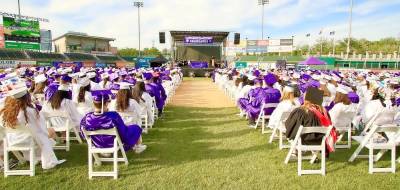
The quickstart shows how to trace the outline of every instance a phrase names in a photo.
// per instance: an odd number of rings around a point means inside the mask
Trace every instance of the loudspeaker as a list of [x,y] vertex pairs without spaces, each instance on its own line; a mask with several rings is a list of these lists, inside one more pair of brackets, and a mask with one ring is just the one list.
[[234,36],[234,44],[236,45],[240,44],[240,33],[235,33]]
[[159,32],[159,42],[160,44],[164,44],[165,42],[165,32]]

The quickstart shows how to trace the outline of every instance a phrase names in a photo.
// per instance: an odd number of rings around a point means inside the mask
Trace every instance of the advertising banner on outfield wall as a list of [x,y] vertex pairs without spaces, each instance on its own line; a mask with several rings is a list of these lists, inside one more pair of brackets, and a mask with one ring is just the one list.
[[121,68],[126,67],[127,63],[128,62],[122,61],[118,61],[115,63],[117,68]]
[[83,67],[95,67],[95,63],[96,65],[95,61],[84,61],[82,64]]
[[16,66],[16,61],[14,60],[0,60],[0,69],[13,68]]
[[49,66],[53,66],[53,63],[52,62],[44,61],[37,61],[37,66],[41,66],[44,67]]
[[279,46],[280,44],[280,39],[270,39],[269,42],[269,46]]
[[4,32],[4,28],[1,24],[0,27],[0,48],[4,48],[5,46]]
[[19,65],[21,67],[31,67],[36,66],[36,61],[16,61],[16,65]]

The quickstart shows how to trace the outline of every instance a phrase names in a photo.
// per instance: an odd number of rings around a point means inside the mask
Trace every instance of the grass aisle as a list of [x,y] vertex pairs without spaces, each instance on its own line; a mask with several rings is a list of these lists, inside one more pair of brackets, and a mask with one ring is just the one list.
[[[351,150],[340,150],[327,161],[327,176],[297,176],[297,163],[293,162],[287,165],[283,163],[287,150],[279,151],[276,144],[267,144],[268,135],[261,135],[260,130],[248,129],[245,120],[238,118],[236,109],[232,107],[222,108],[213,107],[208,109],[203,102],[201,107],[187,107],[174,103],[166,109],[164,120],[158,120],[156,125],[144,139],[149,148],[145,153],[138,155],[131,152],[128,154],[129,166],[119,165],[119,179],[99,178],[89,181],[87,173],[87,146],[74,144],[70,152],[57,151],[57,156],[69,160],[65,164],[53,170],[44,172],[38,166],[36,177],[16,177],[0,178],[0,189],[106,189],[279,189],[398,189],[400,185],[400,174],[368,174],[368,160],[358,160],[354,163],[348,163],[347,161],[355,147]],[[191,86],[192,91],[198,85],[204,87],[204,79],[187,80],[182,87]],[[213,84],[209,82],[210,91],[200,92],[206,94],[214,94],[208,98],[222,98]],[[180,89],[176,97],[183,96],[184,89]],[[388,164],[386,157],[384,164]]]

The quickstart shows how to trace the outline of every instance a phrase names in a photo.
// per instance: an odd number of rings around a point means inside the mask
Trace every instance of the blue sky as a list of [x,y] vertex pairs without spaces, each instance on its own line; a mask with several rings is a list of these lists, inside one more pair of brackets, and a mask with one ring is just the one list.
[[[155,46],[161,48],[169,47],[169,43],[165,45],[158,44],[158,32],[173,30],[221,30],[241,33],[242,38],[261,39],[261,7],[257,5],[257,0],[144,0],[144,7],[141,11],[142,31],[142,42],[145,47],[151,47],[154,41]],[[133,5],[133,1],[125,0],[21,0],[21,10],[23,15],[43,17],[49,19],[50,23],[42,23],[42,27],[53,31],[53,38],[70,31],[85,32],[89,34],[117,38],[113,44],[119,48],[128,47],[137,47],[137,10]],[[335,39],[340,39],[347,36],[349,0],[270,0],[270,4],[265,6],[265,21],[264,36],[271,36],[271,38],[290,38],[293,34],[295,38],[295,44],[303,44],[312,43],[319,37],[318,33],[322,28],[324,37],[329,37],[329,31],[336,31]],[[400,0],[354,0],[353,31],[353,37],[374,40],[385,37],[393,37],[400,38]],[[17,0],[0,0],[0,11],[17,13]],[[306,33],[311,33],[311,38],[305,38]]]

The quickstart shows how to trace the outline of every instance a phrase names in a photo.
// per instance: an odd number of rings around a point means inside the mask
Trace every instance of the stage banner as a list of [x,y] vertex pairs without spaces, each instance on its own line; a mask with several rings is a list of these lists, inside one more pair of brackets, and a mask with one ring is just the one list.
[[84,63],[80,62],[69,62],[55,61],[57,62],[53,62],[53,66],[56,67],[82,67],[82,64]]
[[235,68],[239,69],[246,68],[247,68],[247,62],[238,61],[236,62],[235,63]]
[[184,43],[187,44],[212,44],[213,42],[213,37],[199,36],[185,36],[184,39]]
[[280,39],[280,46],[289,46],[293,45],[293,39]]
[[0,60],[0,69],[13,68],[16,66],[16,61],[14,60]]
[[4,28],[1,24],[0,27],[0,48],[4,48],[5,46],[4,30]]

